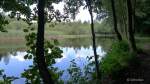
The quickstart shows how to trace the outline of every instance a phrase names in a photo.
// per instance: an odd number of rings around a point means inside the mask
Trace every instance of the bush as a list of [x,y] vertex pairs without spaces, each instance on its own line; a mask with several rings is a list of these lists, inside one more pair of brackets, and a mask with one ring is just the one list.
[[124,75],[121,73],[126,73],[122,71],[126,70],[130,65],[131,61],[135,60],[135,55],[130,53],[129,51],[129,47],[127,43],[122,41],[123,42],[117,42],[113,44],[111,49],[112,50],[108,51],[107,55],[103,58],[102,59],[100,64],[102,77],[108,77],[112,79],[116,79],[120,78],[120,75]]

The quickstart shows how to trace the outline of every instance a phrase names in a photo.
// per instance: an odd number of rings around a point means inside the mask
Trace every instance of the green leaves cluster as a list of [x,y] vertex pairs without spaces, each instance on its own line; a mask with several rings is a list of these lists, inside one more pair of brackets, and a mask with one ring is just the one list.
[[64,0],[65,4],[66,3],[64,7],[64,9],[65,13],[70,14],[72,19],[74,20],[77,14],[78,12],[79,14],[79,8],[83,5],[83,1],[81,0]]
[[135,55],[130,53],[129,50],[128,44],[127,43],[122,41],[123,42],[115,42],[112,46],[111,50],[109,51],[108,52],[104,58],[103,57],[100,63],[101,72],[103,77],[108,76],[112,77],[113,78],[118,74],[120,74],[121,70],[125,69],[126,68],[130,65],[131,60],[133,61],[135,59]]
[[67,82],[67,84],[83,84],[87,83],[88,79],[87,81],[86,77],[84,77],[82,69],[79,67],[77,65],[75,61],[75,60],[74,58],[71,62],[71,64],[69,68],[68,69],[68,73],[69,71],[70,78]]
[[8,16],[11,18],[17,17],[18,21],[21,17],[20,18],[21,14],[26,16],[30,16],[30,14],[31,10],[30,10],[29,6],[26,5],[24,0],[1,0],[0,3],[0,8],[2,12],[0,12],[0,31],[2,32],[6,32],[6,29],[5,31],[4,26],[8,24],[8,22],[5,18],[5,16],[7,16],[6,12],[10,12],[10,14]]
[[4,29],[4,26],[8,24],[8,22],[2,14],[0,12],[0,31],[2,32],[6,32],[8,31]]
[[69,81],[68,79],[67,84],[97,84],[98,80],[99,81],[96,77],[95,69],[96,71],[95,66],[95,61],[91,60],[95,57],[93,56],[89,56],[91,57],[87,56],[86,60],[89,62],[83,66],[85,67],[79,67],[76,62],[76,59],[72,59],[74,60],[70,61],[71,63],[68,69],[67,70],[69,74]]
[[[27,28],[29,29],[24,29],[24,31],[27,35],[25,36],[26,42],[27,40],[26,46],[28,47],[27,54],[23,57],[26,59],[33,59],[33,65],[29,66],[29,69],[28,69],[24,71],[26,72],[22,73],[22,77],[26,78],[26,80],[27,78],[26,83],[36,84],[40,84],[42,83],[42,79],[40,75],[39,76],[39,71],[37,65],[38,67],[36,60],[37,56],[36,58],[36,37],[37,39],[36,35],[37,36],[35,32],[34,33],[34,28],[30,27]],[[62,83],[62,81],[58,78],[62,75],[63,71],[59,71],[58,68],[54,67],[53,68],[53,64],[57,63],[55,61],[56,58],[60,58],[62,57],[61,53],[62,55],[62,50],[59,50],[61,49],[57,46],[58,44],[57,40],[53,40],[55,41],[46,41],[44,42],[44,46],[45,52],[44,50],[45,56],[45,60],[46,64],[49,69],[49,71],[52,76],[53,80],[55,80],[57,82]]]
[[[25,0],[1,0],[0,3],[0,8],[4,9],[2,10],[6,12],[11,11],[19,11],[23,14],[26,14],[30,12],[28,9],[30,8],[25,5],[25,3],[26,5]],[[13,3],[13,4],[12,5],[12,3]]]
[[146,35],[149,35],[150,30],[149,25],[150,27],[150,16],[149,18],[150,12],[150,1],[148,0],[137,0],[136,9],[135,13],[136,11],[136,19],[135,17],[136,21],[135,25],[136,27],[136,32],[139,33]]

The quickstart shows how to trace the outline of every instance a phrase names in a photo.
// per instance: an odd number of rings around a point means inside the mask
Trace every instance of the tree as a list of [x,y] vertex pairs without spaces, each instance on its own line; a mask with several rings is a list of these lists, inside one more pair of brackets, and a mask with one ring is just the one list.
[[112,11],[113,15],[113,20],[114,28],[115,32],[117,35],[118,40],[121,41],[122,39],[121,35],[118,30],[117,25],[117,21],[116,12],[114,0],[111,0]]
[[[92,37],[93,45],[92,43],[93,47],[95,61],[95,66],[96,70],[97,78],[100,78],[100,73],[99,69],[98,56],[96,50],[96,40],[95,42],[96,38],[94,28],[93,13],[94,12],[99,13],[100,12],[100,8],[101,2],[98,0],[65,0],[65,9],[66,13],[70,14],[73,18],[74,17],[73,19],[75,19],[76,14],[79,12],[79,9],[82,5],[84,8],[88,8],[91,20],[91,29]],[[86,4],[83,3],[86,2]]]
[[[48,15],[46,18],[43,16],[47,15],[44,13],[45,4],[45,0],[39,0],[38,2],[38,27],[37,38],[35,33],[30,33],[29,36],[25,37],[29,40],[26,41],[30,41],[27,44],[28,47],[29,45],[31,49],[35,49],[36,49],[36,56],[36,57],[33,62],[37,62],[36,63],[32,63],[36,65],[31,67],[34,69],[25,70],[27,71],[34,70],[36,69],[36,73],[37,71],[38,73],[37,68],[38,67],[41,78],[38,78],[41,80],[42,77],[44,83],[47,84],[52,84],[55,82],[52,79],[51,75],[48,68],[49,64],[48,66],[49,63],[46,63],[47,59],[50,60],[54,60],[54,59],[48,59],[48,56],[46,60],[45,57],[44,40],[44,30],[45,18],[47,21]],[[6,1],[8,0],[3,0],[1,1],[0,2],[0,6],[3,10],[4,11],[8,12],[11,11],[10,18],[16,18],[14,17],[18,15],[17,11],[18,12],[19,10],[19,14],[25,15],[26,17],[27,18],[21,20],[28,22],[29,26],[33,23],[31,23],[32,20],[36,20],[36,18],[34,18],[37,14],[32,14],[30,9],[29,6],[34,3],[37,3],[36,1],[32,0],[24,0],[26,1],[18,0],[12,0]],[[0,23],[0,30],[3,31],[3,28],[2,30],[1,25],[3,26],[3,25],[7,24],[7,23],[3,17],[2,18],[0,13],[0,21],[2,24]],[[57,0],[49,1],[51,0],[46,0],[46,6],[48,6],[52,4],[54,2],[58,2],[62,0],[56,1]],[[56,49],[54,53],[57,52],[56,58],[57,57],[62,57],[58,55],[62,54],[61,53],[61,51],[56,47],[52,49]],[[60,13],[58,16],[58,12],[53,11],[54,15],[55,15],[52,19],[55,17],[58,20],[60,16]],[[31,54],[34,55],[35,55],[33,52],[27,51],[30,55],[30,56],[27,55],[23,58],[32,58]],[[34,43],[34,39],[33,38],[35,38],[37,39],[36,46],[36,48],[35,47]],[[29,39],[30,38],[32,38],[32,39],[33,40]],[[50,46],[49,42],[47,45],[49,44]],[[54,58],[56,56],[52,57]],[[38,77],[40,76],[35,76]],[[49,16],[51,16],[50,14]],[[49,19],[51,19],[50,17]],[[51,62],[50,64],[52,64]]]
[[128,16],[128,26],[129,40],[129,44],[132,51],[136,51],[137,50],[135,42],[134,34],[133,27],[134,23],[133,25],[133,19],[134,21],[133,17],[134,13],[133,15],[133,10],[131,0],[127,0]]
[[135,10],[135,33],[138,33],[139,35],[139,33],[143,35],[150,35],[149,31],[150,33],[150,27],[149,29],[150,23],[150,16],[149,18],[150,12],[150,0],[136,0],[136,2],[135,7],[136,5]]
[[37,42],[36,47],[37,47],[36,51],[37,61],[39,72],[42,78],[43,78],[43,82],[46,84],[54,84],[54,83],[50,74],[47,68],[47,66],[45,62],[44,51],[44,24],[45,26],[44,12],[45,0],[39,0],[38,3],[38,27],[37,38]]
[[[113,0],[111,0],[111,5],[112,12],[107,12],[109,13],[109,18],[114,18],[113,19],[115,29],[114,27],[114,29],[117,34],[118,31],[117,38],[118,36],[118,40],[121,36],[122,38],[122,40],[126,40],[129,41],[129,45],[130,45],[132,51],[136,51],[136,48],[134,34],[135,24],[134,20],[135,12],[135,7],[136,1],[134,0],[130,1],[126,0],[120,0],[116,2]],[[105,9],[109,11],[110,11],[109,3],[108,0],[104,1],[103,1],[106,7],[102,7]],[[119,26],[121,28],[119,28],[117,32],[116,30],[118,29],[115,27]],[[119,35],[119,34],[119,29],[121,33],[121,35]],[[111,17],[111,13],[112,13],[113,17]],[[125,36],[127,37],[123,38]],[[115,5],[116,3],[116,7]]]
[[93,47],[94,54],[95,60],[95,65],[97,74],[97,78],[100,79],[100,73],[98,60],[98,56],[96,50],[96,40],[95,42],[96,38],[94,28],[93,14],[92,9],[93,9],[91,3],[92,5],[92,1],[90,0],[86,0],[86,4],[87,4],[90,15],[91,19],[91,31],[92,35]]
[[[43,78],[43,82],[46,84],[52,84],[54,83],[48,70],[45,62],[44,53],[44,23],[45,25],[44,18],[44,8],[45,0],[39,0],[38,5],[38,10],[39,8],[38,14],[39,18],[38,19],[38,26],[37,41],[37,49],[36,53],[37,57],[37,63],[41,77]],[[20,1],[12,0],[6,1],[8,0],[4,0],[0,1],[0,6],[3,10],[4,11],[12,11],[10,15],[11,18],[14,18],[15,17],[17,13],[16,12],[18,11],[23,14],[25,14],[29,19],[30,17],[31,11],[30,11],[28,2]],[[8,24],[7,20],[6,22],[4,18],[0,13],[0,23],[1,21],[0,27],[0,31],[4,31],[3,26],[3,25]],[[27,6],[24,5],[27,4]]]
[[116,34],[116,36],[118,40],[121,39],[123,40],[125,35],[123,34],[126,34],[126,27],[127,29],[126,24],[126,11],[124,10],[126,10],[124,6],[125,6],[123,2],[125,1],[123,0],[117,0],[119,1],[111,0],[102,0],[102,5],[103,3],[102,8],[102,9],[106,11],[107,15],[107,18],[104,19],[106,19],[108,24],[112,25],[113,29]]
[[17,12],[16,14],[17,11],[26,16],[30,13],[30,8],[28,7],[23,3],[19,1],[15,0],[1,0],[0,3],[0,7],[2,11],[1,13],[0,11],[0,31],[2,32],[6,32],[6,29],[5,31],[4,26],[8,24],[9,23],[5,17],[5,15],[6,17],[5,12],[10,12],[11,10],[11,14],[9,16],[10,18],[14,18],[12,17],[16,16]]

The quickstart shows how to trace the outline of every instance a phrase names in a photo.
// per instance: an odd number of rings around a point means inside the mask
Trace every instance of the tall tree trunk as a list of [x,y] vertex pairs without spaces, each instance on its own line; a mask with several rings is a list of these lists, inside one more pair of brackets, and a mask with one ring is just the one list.
[[97,75],[97,78],[100,79],[100,73],[98,60],[98,56],[96,50],[97,50],[96,47],[96,38],[94,28],[93,14],[92,11],[91,0],[86,0],[88,7],[91,19],[91,31],[92,35],[93,47],[94,55],[95,59],[95,63]]
[[121,35],[118,30],[117,25],[117,20],[116,13],[114,0],[111,0],[111,4],[112,8],[113,18],[114,28],[115,32],[117,35],[118,40],[121,41],[122,39]]
[[44,10],[45,0],[38,0],[38,29],[37,36],[37,40],[36,47],[37,45],[36,54],[37,58],[36,56],[37,59],[36,60],[38,67],[41,78],[42,77],[44,84],[54,84],[54,83],[50,74],[48,70],[47,66],[45,62],[44,51],[44,24],[45,26],[44,17]]
[[134,34],[133,27],[133,13],[131,0],[127,0],[128,16],[128,26],[129,30],[128,28],[129,37],[129,41],[130,47],[132,51],[136,51],[137,50],[135,42]]
[[132,24],[133,28],[133,32],[135,33],[135,14],[136,4],[136,0],[133,0],[132,3],[133,3],[132,8],[133,13],[132,14],[132,21],[133,23],[132,22],[133,26]]

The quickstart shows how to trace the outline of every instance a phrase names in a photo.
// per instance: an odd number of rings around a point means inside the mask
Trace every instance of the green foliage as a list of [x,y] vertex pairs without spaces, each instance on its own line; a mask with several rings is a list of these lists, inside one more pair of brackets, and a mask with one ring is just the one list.
[[[8,11],[13,11],[14,12],[19,11],[23,14],[26,14],[30,12],[29,7],[26,6],[24,2],[26,1],[20,0],[22,1],[18,0],[19,1],[13,0],[1,0],[0,2],[0,6],[3,10],[7,12]],[[12,5],[12,3],[13,3],[13,4]]]
[[150,12],[150,1],[148,0],[137,0],[137,4],[135,5],[137,5],[136,10],[136,17],[135,15],[136,23],[135,21],[136,31],[138,35],[139,33],[145,35],[150,35],[149,33],[150,31],[150,27],[149,29],[150,23],[150,16],[149,18]]
[[7,74],[4,74],[4,70],[0,70],[0,84],[11,84],[11,82],[19,78],[12,76],[10,77],[5,75]]
[[113,78],[115,78],[116,75],[117,77],[117,74],[120,74],[120,71],[126,68],[131,64],[129,63],[135,59],[135,55],[130,53],[129,50],[128,44],[127,43],[122,41],[123,42],[115,42],[112,46],[111,50],[109,51],[108,51],[107,55],[103,58],[102,59],[100,63],[101,70],[102,76],[109,76]]
[[75,60],[74,58],[71,62],[69,69],[68,67],[68,72],[70,76],[69,81],[68,79],[67,84],[88,84],[89,79],[87,78],[89,78],[86,74],[88,73],[84,74],[83,69],[82,69],[78,66],[77,65],[75,61]]
[[[27,84],[29,83],[36,84],[40,84],[42,83],[42,79],[39,73],[38,64],[37,66],[36,58],[37,60],[36,53],[36,34],[33,29],[32,27],[28,27],[28,29],[24,29],[24,31],[27,35],[25,36],[26,42],[27,40],[26,46],[28,47],[27,54],[23,57],[26,59],[33,59],[33,65],[29,66],[29,69],[25,70],[26,71],[22,73],[22,77],[26,78],[27,79],[26,82]],[[56,58],[60,58],[62,57],[61,53],[62,55],[62,49],[61,51],[59,47],[57,47],[58,42],[55,39],[54,42],[45,41],[44,43],[45,55],[44,53],[45,57],[45,61],[51,75],[52,75],[52,79],[57,83],[64,83],[58,78],[62,75],[63,71],[59,71],[57,68],[52,66],[54,63],[55,65],[55,60]]]
[[7,32],[4,27],[4,26],[8,24],[8,22],[2,14],[0,12],[0,31],[3,32]]
[[[45,36],[47,37],[53,35],[90,35],[91,33],[90,26],[89,28],[90,24],[89,23],[73,22],[67,23],[63,22],[58,24],[59,23],[55,23],[51,22],[52,23],[46,23],[45,26]],[[9,24],[5,26],[4,25],[4,30],[5,28],[8,32],[7,36],[10,37],[14,36],[14,37],[18,36],[18,33],[21,35],[19,36],[24,38],[25,35],[22,30],[23,28],[25,32],[26,31],[27,31],[28,28],[29,30],[28,25],[28,24],[21,20],[17,21],[14,17],[13,19],[8,18]],[[112,29],[109,24],[105,24],[108,22],[104,20],[105,21],[100,22],[102,23],[95,22],[95,32],[98,34],[102,32],[112,32]],[[30,25],[31,28],[29,29],[31,30],[33,29],[36,33],[37,28],[37,24],[36,23],[32,23],[34,24]],[[0,34],[2,36],[4,36],[4,34]]]
[[49,26],[51,24],[46,24],[46,31],[47,29],[46,34],[53,35],[81,35],[90,34],[90,28],[87,26],[90,24],[83,24],[79,22],[73,22],[71,23],[61,23],[57,24],[53,27]]
[[[58,24],[53,27],[49,27],[48,25],[50,24],[46,24],[46,35],[90,35],[91,33],[90,24],[88,23],[74,22],[70,22],[72,23],[62,23]],[[95,22],[95,32],[99,34],[101,32],[112,32],[112,30],[109,24],[108,26],[106,23],[106,21],[104,21],[101,23]]]
[[76,62],[75,59],[72,60],[69,68],[67,69],[69,74],[69,81],[68,79],[67,84],[98,84],[96,83],[101,82],[97,79],[95,71],[96,70],[95,67],[95,61],[93,61],[91,60],[95,57],[93,56],[89,56],[91,57],[87,56],[86,60],[88,61],[88,64],[85,64],[84,67],[79,67]]
[[[116,1],[114,0],[115,12],[116,10],[115,14],[116,12],[116,16],[118,29],[122,36],[126,36],[127,28],[127,13],[126,0],[122,0]],[[102,7],[106,12],[108,16],[107,15],[106,21],[107,19],[107,24],[111,25],[112,29],[113,28],[112,24],[113,26],[113,11],[111,7],[111,0],[102,0],[103,6]]]
[[113,32],[113,29],[110,24],[106,23],[109,22],[105,19],[100,23],[95,23],[95,32],[98,32],[96,33],[101,34],[101,32],[111,32],[109,33]]
[[68,84],[81,84],[85,83],[87,79],[85,79],[87,78],[83,76],[82,69],[79,67],[77,65],[75,61],[75,59],[71,61],[71,64],[68,70],[69,74],[70,74],[70,78],[68,82]]
[[[150,23],[150,17],[149,19],[150,11],[149,13],[150,7],[150,1],[148,0],[132,0],[133,14],[135,11],[135,15],[134,19],[135,17],[134,26],[136,27],[134,27],[137,34],[138,34],[141,33],[139,34],[149,35],[150,27],[149,29]],[[115,1],[116,15],[117,15],[118,25],[119,33],[120,31],[123,35],[124,37],[125,35],[128,36],[126,35],[127,29],[127,24],[128,26],[127,21],[128,20],[127,11],[126,0],[118,0],[120,1]],[[108,17],[107,19],[109,24],[112,24],[112,13],[110,0],[102,0],[102,4],[103,4],[102,8],[108,13]]]
[[65,4],[64,8],[65,12],[70,14],[72,19],[74,20],[76,16],[79,11],[79,8],[83,5],[83,1],[81,0],[64,0]]
[[[64,7],[64,11],[68,16],[69,18],[69,15],[71,19],[75,20],[76,15],[79,13],[79,10],[82,6],[85,10],[89,5],[89,1],[92,7],[92,11],[98,14],[102,13],[101,12],[101,1],[99,0],[64,0],[65,6]],[[86,2],[88,3],[85,3]]]

